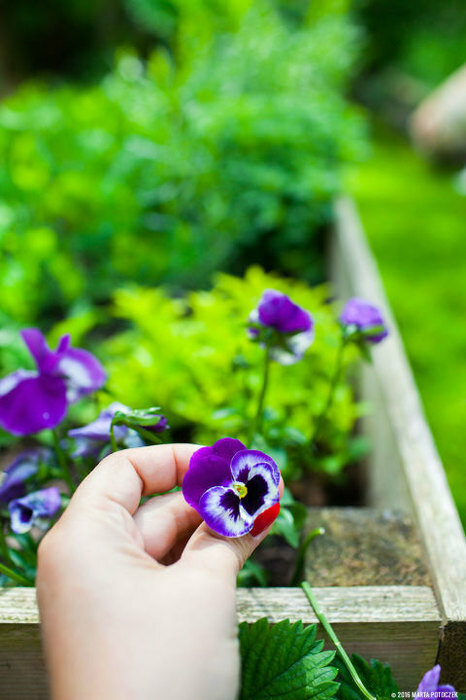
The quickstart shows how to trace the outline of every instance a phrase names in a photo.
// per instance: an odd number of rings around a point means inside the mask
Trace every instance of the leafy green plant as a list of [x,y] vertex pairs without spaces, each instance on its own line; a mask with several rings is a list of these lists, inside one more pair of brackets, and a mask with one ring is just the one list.
[[320,266],[316,234],[331,218],[331,202],[340,185],[340,165],[360,152],[362,141],[360,120],[342,97],[358,38],[345,16],[324,15],[310,25],[293,30],[261,2],[228,31],[206,36],[204,43],[185,42],[186,54],[177,65],[163,48],[154,52],[145,64],[129,50],[120,54],[115,70],[96,86],[80,88],[64,87],[53,90],[37,84],[25,85],[0,106],[0,180],[4,201],[0,209],[0,237],[2,241],[0,306],[21,322],[60,317],[79,300],[106,301],[115,285],[125,281],[171,284],[172,288],[207,286],[215,269],[242,271],[247,263],[256,262],[314,279]]
[[[340,331],[333,309],[326,303],[327,289],[322,287],[312,289],[303,283],[283,279],[252,267],[242,279],[220,273],[211,292],[192,292],[184,299],[173,299],[161,289],[134,288],[116,292],[114,314],[130,324],[129,329],[104,342],[100,356],[107,356],[106,366],[109,370],[109,391],[117,399],[133,405],[158,404],[167,408],[169,421],[180,438],[208,445],[227,434],[248,442],[262,381],[263,350],[248,339],[246,331],[248,315],[266,288],[272,287],[290,295],[294,301],[310,311],[315,319],[315,340],[300,363],[287,368],[275,363],[271,368],[264,415],[263,442],[256,445],[275,457],[287,479],[298,479],[308,468],[335,475],[361,452],[361,443],[352,436],[355,421],[361,409],[355,402],[350,384],[340,378],[332,404],[320,428],[318,441],[311,450],[310,442],[314,435],[316,423],[326,405],[337,356]],[[345,364],[355,357],[353,349],[345,357]]]
[[[350,658],[353,665],[356,669],[359,676],[367,688],[380,700],[388,700],[391,698],[399,696],[399,688],[394,679],[390,667],[375,659],[365,660],[360,655],[352,654]],[[346,666],[339,658],[335,658],[333,663],[338,669],[338,680],[340,684],[337,696],[340,700],[364,700],[364,696],[360,692],[354,682]]]
[[264,618],[251,625],[243,622],[239,628],[239,636],[242,660],[242,680],[240,700],[260,700],[277,697],[286,698],[290,700],[305,700],[310,697],[327,700],[335,696],[339,684],[334,681],[338,670],[331,665],[335,652],[322,651],[324,641],[316,641],[316,625],[304,627],[301,621],[291,624],[287,619],[272,626]]

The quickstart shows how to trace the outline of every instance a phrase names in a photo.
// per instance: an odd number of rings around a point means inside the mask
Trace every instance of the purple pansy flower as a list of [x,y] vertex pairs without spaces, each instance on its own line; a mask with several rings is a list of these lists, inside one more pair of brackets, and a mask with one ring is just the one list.
[[348,329],[354,328],[354,331],[368,341],[375,344],[380,342],[388,335],[388,331],[381,313],[377,307],[362,299],[355,297],[348,300],[340,316],[340,322]]
[[314,335],[313,329],[314,325],[313,318],[309,312],[296,304],[286,295],[276,290],[269,289],[264,291],[258,305],[249,315],[249,323],[253,324],[247,329],[251,339],[258,340],[261,344],[270,348],[270,354],[272,358],[281,364],[293,364],[301,359],[305,351],[312,343]]
[[[73,452],[73,457],[80,457],[97,456],[102,448],[109,442],[110,427],[116,412],[120,412],[126,414],[131,412],[130,408],[118,402],[114,402],[104,409],[95,420],[85,426],[68,431],[68,436],[75,440],[75,448]],[[124,425],[115,425],[113,430],[116,442],[127,447],[138,447],[144,445],[144,442],[136,432]],[[154,426],[145,426],[145,428],[154,432],[162,432],[168,427],[166,417],[158,414],[154,419]]]
[[48,428],[54,428],[64,417],[69,403],[76,401],[82,396],[96,390],[102,386],[106,377],[103,367],[95,357],[83,349],[70,347],[70,335],[62,336],[55,351],[50,350],[42,333],[36,328],[25,329],[21,334],[37,366],[37,371],[32,371],[20,369],[0,380],[0,426],[14,435],[26,435]]
[[[203,447],[196,451],[191,458],[188,470],[183,480],[182,489],[186,501],[200,514],[211,529],[225,537],[239,537],[253,530],[256,519],[274,506],[279,505],[279,492],[280,472],[275,462],[265,453],[255,450],[249,450],[237,439],[225,438],[218,441],[211,447]],[[279,509],[274,509],[275,517]]]
[[37,448],[20,453],[16,458],[5,470],[0,476],[0,503],[7,503],[24,495],[26,491],[25,482],[28,478],[36,473],[39,467],[40,462],[50,459],[52,455],[51,451],[45,448]]
[[453,686],[449,685],[439,685],[441,667],[438,663],[424,675],[417,689],[415,700],[432,700],[435,698],[456,698],[457,694]]
[[58,488],[54,487],[50,487],[28,494],[28,495],[10,502],[8,507],[10,512],[12,531],[18,534],[22,534],[28,532],[34,525],[41,526],[44,519],[48,519],[52,517],[57,513],[61,506],[61,497]]

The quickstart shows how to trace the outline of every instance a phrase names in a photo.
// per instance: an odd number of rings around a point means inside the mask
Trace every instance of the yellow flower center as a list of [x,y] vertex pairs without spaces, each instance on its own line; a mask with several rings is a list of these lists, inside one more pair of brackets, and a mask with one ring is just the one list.
[[239,482],[235,482],[234,484],[233,482],[233,488],[241,500],[243,498],[247,495],[248,491],[247,488],[245,484]]

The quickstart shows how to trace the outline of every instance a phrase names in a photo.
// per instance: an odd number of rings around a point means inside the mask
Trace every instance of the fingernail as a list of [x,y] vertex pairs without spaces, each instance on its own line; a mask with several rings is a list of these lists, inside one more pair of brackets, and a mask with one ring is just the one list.
[[250,533],[253,537],[257,537],[267,528],[272,524],[277,517],[280,511],[280,502],[278,502],[262,513],[257,517],[255,521],[252,529]]

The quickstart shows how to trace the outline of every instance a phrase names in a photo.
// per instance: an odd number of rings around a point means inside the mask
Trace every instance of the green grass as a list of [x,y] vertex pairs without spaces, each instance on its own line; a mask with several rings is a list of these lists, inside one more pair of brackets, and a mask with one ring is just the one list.
[[437,171],[409,148],[397,135],[384,133],[375,136],[373,157],[349,177],[349,188],[356,199],[365,229],[379,266],[389,299],[398,322],[424,406],[462,521],[466,525],[466,211],[466,198],[455,191],[453,174]]

